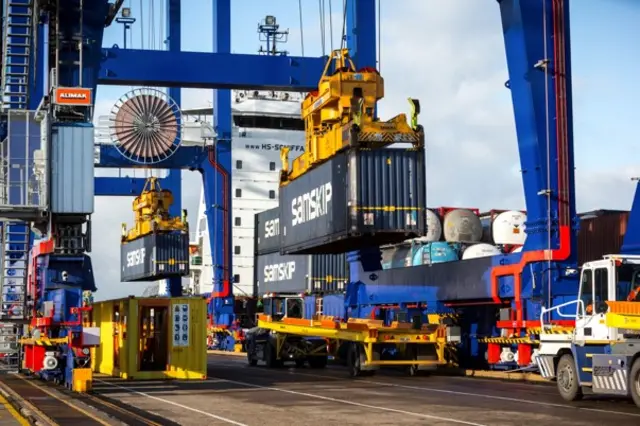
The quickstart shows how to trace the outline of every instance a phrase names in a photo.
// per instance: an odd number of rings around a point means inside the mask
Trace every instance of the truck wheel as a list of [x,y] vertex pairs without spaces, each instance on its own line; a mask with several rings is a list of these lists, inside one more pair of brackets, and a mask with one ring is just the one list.
[[582,399],[583,395],[582,388],[580,385],[573,356],[568,354],[566,354],[561,357],[556,370],[557,384],[558,390],[562,398],[567,401],[576,401]]
[[629,377],[629,384],[628,382],[629,389],[632,399],[636,406],[640,407],[640,358],[636,358],[632,366]]
[[258,361],[250,351],[248,351],[247,354],[247,358],[249,366],[253,366],[252,367],[257,365]]

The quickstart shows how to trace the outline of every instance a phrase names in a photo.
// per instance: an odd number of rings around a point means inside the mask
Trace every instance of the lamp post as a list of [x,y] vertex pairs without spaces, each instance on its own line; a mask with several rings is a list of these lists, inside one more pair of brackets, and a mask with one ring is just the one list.
[[131,7],[123,7],[121,10],[121,15],[115,18],[115,21],[120,24],[123,24],[124,42],[124,49],[128,48],[127,47],[127,32],[131,29],[131,25],[137,20],[131,16]]

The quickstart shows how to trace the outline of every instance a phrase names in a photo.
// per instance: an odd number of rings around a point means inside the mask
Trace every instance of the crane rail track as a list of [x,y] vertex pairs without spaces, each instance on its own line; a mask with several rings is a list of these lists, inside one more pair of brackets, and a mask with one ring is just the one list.
[[177,425],[179,424],[127,405],[115,399],[89,393],[77,394],[60,387],[32,378],[21,375],[2,375],[0,379],[1,388],[5,389],[13,398],[16,403],[32,413],[39,420],[51,425],[62,425],[87,426],[124,424],[132,426],[140,426],[145,425],[152,426]]

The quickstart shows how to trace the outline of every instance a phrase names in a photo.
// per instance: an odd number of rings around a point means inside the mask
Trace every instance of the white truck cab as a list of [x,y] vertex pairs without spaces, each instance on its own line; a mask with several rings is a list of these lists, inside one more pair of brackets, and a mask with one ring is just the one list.
[[[551,308],[543,308],[541,318],[540,348],[535,360],[543,377],[557,381],[559,393],[566,400],[572,401],[582,398],[582,387],[591,387],[595,394],[621,395],[630,396],[640,408],[640,256],[630,255],[607,255],[601,260],[585,263],[581,270],[579,294],[577,299]],[[552,315],[556,318],[575,318],[575,327],[571,333],[557,333],[550,320]],[[612,302],[624,302],[624,313],[612,312]]]

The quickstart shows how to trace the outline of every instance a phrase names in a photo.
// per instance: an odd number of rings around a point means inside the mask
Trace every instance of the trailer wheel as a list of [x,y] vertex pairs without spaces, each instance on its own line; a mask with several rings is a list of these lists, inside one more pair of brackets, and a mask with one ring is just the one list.
[[277,368],[281,362],[277,358],[277,353],[275,345],[270,341],[265,342],[265,361],[268,368]]
[[361,359],[360,348],[357,343],[350,343],[347,356],[347,364],[350,377],[354,378],[359,376],[362,374],[361,365]]
[[629,388],[632,399],[636,406],[640,407],[640,357],[636,358],[632,366],[629,377]]
[[561,357],[556,370],[557,384],[558,391],[563,399],[567,401],[576,401],[582,399],[583,395],[582,388],[580,385],[573,356],[568,354],[566,354]]
[[248,350],[247,353],[247,357],[248,365],[253,367],[257,365],[258,361],[250,350]]

